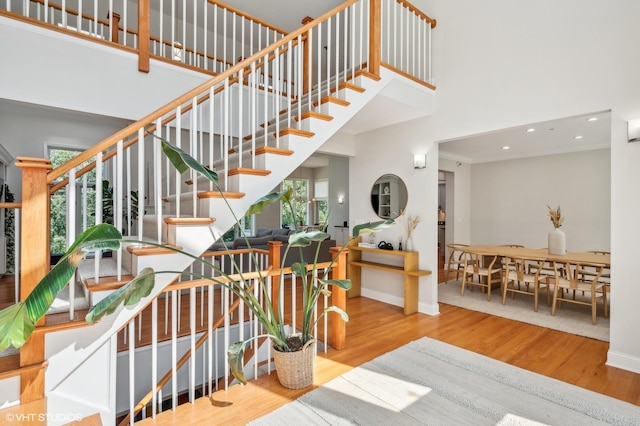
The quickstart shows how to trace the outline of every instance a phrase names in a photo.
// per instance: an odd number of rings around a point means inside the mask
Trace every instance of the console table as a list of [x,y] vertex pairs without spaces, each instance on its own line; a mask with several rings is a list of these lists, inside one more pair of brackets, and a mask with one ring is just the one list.
[[[418,311],[418,289],[419,277],[429,275],[433,272],[419,269],[419,253],[415,251],[383,250],[376,248],[360,247],[356,245],[349,247],[348,276],[351,280],[352,284],[352,288],[347,292],[347,297],[353,297],[360,296],[361,292],[361,272],[362,268],[376,269],[403,275],[404,281],[404,314],[408,315]],[[399,266],[363,259],[363,255],[369,253],[379,255],[401,257],[403,265]]]

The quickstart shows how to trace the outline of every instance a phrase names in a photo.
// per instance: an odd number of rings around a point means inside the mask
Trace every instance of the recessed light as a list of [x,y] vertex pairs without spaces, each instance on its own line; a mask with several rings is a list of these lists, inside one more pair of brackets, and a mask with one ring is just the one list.
[[531,133],[531,132],[535,132],[535,128],[528,128],[526,131],[526,132]]
[[599,119],[596,117],[591,117],[586,120],[589,122],[597,121]]
[[574,139],[578,140],[583,138],[583,136],[579,135],[577,136],[575,136]]
[[510,146],[503,146],[502,149],[505,150],[509,150],[510,148]]

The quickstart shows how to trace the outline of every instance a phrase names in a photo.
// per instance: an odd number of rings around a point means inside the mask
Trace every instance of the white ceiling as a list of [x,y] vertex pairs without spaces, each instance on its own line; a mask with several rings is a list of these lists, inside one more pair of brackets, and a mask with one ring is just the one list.
[[[468,163],[476,163],[514,159],[534,156],[549,155],[585,150],[606,148],[610,147],[611,128],[610,111],[604,111],[583,115],[524,125],[495,132],[468,137],[458,140],[444,142],[439,144],[439,152],[441,157]],[[596,121],[588,121],[589,118],[596,118]],[[502,148],[509,145],[508,151]],[[535,129],[530,133],[526,129]],[[575,138],[581,136],[580,140]]]

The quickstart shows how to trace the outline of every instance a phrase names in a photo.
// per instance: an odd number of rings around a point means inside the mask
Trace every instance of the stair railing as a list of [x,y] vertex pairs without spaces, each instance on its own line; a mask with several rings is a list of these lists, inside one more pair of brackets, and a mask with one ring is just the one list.
[[[226,389],[231,383],[226,355],[230,343],[262,335],[262,330],[242,301],[225,288],[208,279],[196,279],[188,272],[181,280],[164,289],[164,297],[157,298],[140,315],[145,315],[146,322],[133,318],[119,336],[119,349],[118,370],[123,370],[118,376],[116,409],[118,413],[129,412],[118,424],[130,424],[140,412],[142,418],[162,412],[168,399],[173,410],[177,407],[179,394],[188,394],[188,402],[194,402],[197,392],[208,396],[220,389]],[[204,253],[203,258],[235,274],[228,276],[237,285],[252,285],[254,294],[264,303],[262,285],[266,285],[275,306],[277,300],[281,300],[281,313],[294,330],[301,322],[298,312],[301,308],[301,280],[292,275],[290,267],[273,269],[271,259],[280,258],[280,244],[274,244],[269,251],[254,250],[255,262],[245,262],[242,257],[251,255],[252,250],[239,250]],[[314,335],[324,344],[319,345],[326,354],[329,343],[339,349],[343,345],[344,323],[338,317],[325,315],[315,326]],[[261,349],[259,344],[265,340],[255,340],[245,359],[249,359],[251,375],[257,377],[261,368],[271,371],[271,348]],[[330,267],[332,279],[344,279],[346,274],[346,251],[337,256],[338,249],[334,248],[332,252],[337,261],[317,264],[316,270],[309,264],[309,271],[315,274],[311,279],[316,280]],[[334,287],[331,297],[326,296],[319,301],[315,311],[316,320],[329,305],[345,306],[346,291]],[[228,278],[206,268],[196,265],[189,270],[197,274],[212,275],[218,283],[228,283]],[[163,350],[157,345],[163,340],[171,342]],[[163,367],[168,371],[158,381],[158,374]],[[181,299],[181,291],[188,291],[188,299]],[[164,298],[164,312],[157,302]],[[149,377],[153,385],[148,393]],[[164,323],[164,337],[160,327]],[[159,319],[164,313],[164,321]]]
[[[49,235],[49,195],[65,187],[68,212],[83,195],[78,193],[79,179],[91,170],[96,172],[95,186],[94,223],[102,223],[102,177],[108,180],[114,191],[112,211],[114,226],[126,232],[133,217],[130,193],[135,192],[141,206],[131,232],[140,239],[149,239],[161,243],[169,242],[165,217],[189,218],[204,214],[210,218],[211,213],[198,211],[201,198],[220,196],[210,182],[201,182],[193,172],[188,180],[175,171],[161,153],[161,138],[168,139],[219,174],[219,188],[230,196],[242,193],[240,176],[273,173],[280,181],[298,165],[292,162],[291,169],[272,171],[259,169],[259,156],[267,149],[288,150],[289,135],[306,133],[299,128],[303,113],[324,102],[342,83],[351,80],[358,72],[378,70],[380,65],[380,0],[350,0],[231,67],[213,78],[88,149],[68,162],[52,170],[48,159],[18,158],[18,165],[23,171],[23,221],[30,226],[23,227],[21,294],[27,296],[49,269],[49,244],[42,244],[43,236]],[[43,361],[43,343],[30,338],[29,346],[24,366]],[[234,223],[229,216],[224,220],[217,216],[220,234]],[[100,258],[96,255],[94,280],[99,283]],[[40,379],[30,379],[33,388],[45,389]],[[119,271],[122,263],[122,251],[115,253]],[[69,230],[69,242],[75,237],[74,230]],[[79,224],[86,221],[74,218]]]
[[[116,227],[125,231],[132,227],[138,239],[149,238],[159,243],[168,242],[164,216],[197,217],[200,199],[214,192],[215,187],[191,174],[187,179],[175,172],[161,153],[158,137],[169,139],[198,160],[218,172],[222,191],[239,193],[238,177],[247,171],[258,169],[258,157],[264,148],[287,149],[285,135],[297,130],[303,112],[330,95],[340,83],[350,79],[366,60],[367,49],[363,48],[368,34],[357,32],[355,27],[341,28],[340,22],[366,22],[365,17],[355,18],[368,10],[359,2],[352,0],[296,31],[144,118],[100,142],[46,175],[52,193],[66,187],[69,206],[82,197],[77,191],[82,185],[69,185],[69,180],[75,182],[91,170],[108,180],[113,188],[113,220]],[[355,65],[349,61],[333,62],[334,55],[325,55],[324,46],[342,32],[350,33],[350,49]],[[103,221],[103,179],[95,178],[95,224]],[[136,192],[139,205],[135,226],[131,227],[132,209],[130,192]],[[313,91],[302,93],[302,78]],[[95,279],[99,281],[99,261],[97,257]],[[76,236],[71,229],[67,238],[72,241]],[[303,62],[305,56],[312,65],[306,66]],[[121,266],[121,255],[117,254],[117,262]],[[331,82],[320,85],[321,81]]]

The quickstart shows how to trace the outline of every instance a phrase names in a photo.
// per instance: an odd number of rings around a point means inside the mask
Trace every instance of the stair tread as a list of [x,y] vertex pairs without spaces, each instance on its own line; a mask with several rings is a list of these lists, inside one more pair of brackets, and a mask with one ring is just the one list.
[[117,276],[100,277],[97,283],[94,277],[85,279],[84,283],[89,291],[99,291],[114,290],[119,288],[133,279],[135,275],[129,274],[123,274],[119,280],[118,280]]

